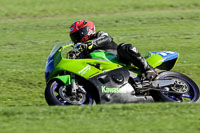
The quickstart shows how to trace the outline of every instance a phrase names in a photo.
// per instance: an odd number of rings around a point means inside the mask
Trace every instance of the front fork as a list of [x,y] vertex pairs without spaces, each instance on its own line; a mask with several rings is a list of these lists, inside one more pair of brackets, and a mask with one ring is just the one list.
[[71,73],[70,75],[71,77],[71,91],[72,95],[76,94],[77,92],[78,87],[75,80],[75,74]]
[[77,94],[77,89],[78,91],[79,92],[80,92],[84,94],[86,94],[86,91],[81,87],[77,85],[75,75],[76,74],[72,73],[70,74],[71,78],[71,94],[73,95]]

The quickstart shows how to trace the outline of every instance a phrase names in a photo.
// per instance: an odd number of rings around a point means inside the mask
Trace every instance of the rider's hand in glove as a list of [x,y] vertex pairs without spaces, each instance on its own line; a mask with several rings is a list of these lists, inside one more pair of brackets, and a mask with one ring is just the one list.
[[93,48],[94,44],[95,44],[93,40],[88,40],[88,41],[84,43],[86,43],[88,47],[86,47],[90,50]]
[[77,43],[74,45],[74,49],[79,50],[83,50],[88,48],[88,45],[85,43]]

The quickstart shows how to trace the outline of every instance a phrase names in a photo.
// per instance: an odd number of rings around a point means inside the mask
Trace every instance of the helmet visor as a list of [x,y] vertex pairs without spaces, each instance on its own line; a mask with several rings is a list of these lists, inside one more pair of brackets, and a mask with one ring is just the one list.
[[87,26],[71,34],[70,35],[71,40],[75,43],[80,42],[83,37],[88,33],[89,27]]

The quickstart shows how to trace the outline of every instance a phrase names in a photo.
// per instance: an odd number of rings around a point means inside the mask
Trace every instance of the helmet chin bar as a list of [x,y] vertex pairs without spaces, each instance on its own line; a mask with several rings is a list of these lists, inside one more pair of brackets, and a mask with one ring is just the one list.
[[87,40],[88,42],[89,36],[86,36],[82,38],[80,42],[85,43]]

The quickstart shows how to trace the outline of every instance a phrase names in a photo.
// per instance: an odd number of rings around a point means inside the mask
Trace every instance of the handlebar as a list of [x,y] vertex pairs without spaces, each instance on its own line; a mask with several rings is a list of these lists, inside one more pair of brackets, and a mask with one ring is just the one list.
[[81,49],[75,48],[74,49],[68,52],[69,58],[72,59],[76,59],[82,51]]
[[82,52],[86,49],[87,49],[87,44],[81,43],[77,43],[73,45],[73,49],[70,51],[68,53],[70,59],[76,59],[80,54]]

